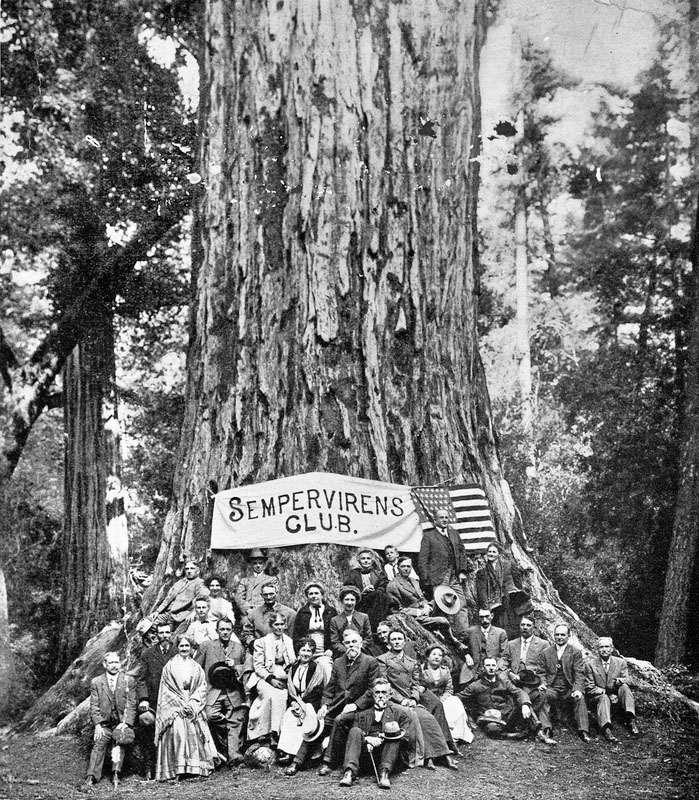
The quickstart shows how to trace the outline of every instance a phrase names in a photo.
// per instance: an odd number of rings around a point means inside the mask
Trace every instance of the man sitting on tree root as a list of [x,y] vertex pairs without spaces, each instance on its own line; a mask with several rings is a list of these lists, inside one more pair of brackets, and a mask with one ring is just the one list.
[[371,708],[355,713],[347,737],[343,767],[343,776],[339,785],[346,787],[351,786],[362,768],[370,772],[375,769],[378,788],[387,789],[391,788],[389,775],[394,772],[401,750],[416,746],[414,725],[409,713],[399,705],[389,702],[392,688],[385,678],[378,678],[373,681],[371,689],[374,704]]
[[86,786],[90,787],[101,780],[106,752],[109,745],[113,745],[113,769],[114,783],[116,788],[123,761],[123,746],[134,741],[133,727],[136,713],[136,691],[132,679],[121,671],[121,662],[118,652],[106,652],[103,662],[105,673],[94,678],[91,683],[90,704],[90,715],[95,727],[92,748],[86,781]]
[[623,658],[611,655],[614,647],[611,637],[601,637],[598,641],[598,655],[585,664],[586,694],[596,714],[604,738],[611,743],[617,743],[618,739],[613,735],[611,717],[613,707],[621,708],[631,736],[637,736],[639,732],[636,722],[634,697],[628,685],[629,680],[627,662]]

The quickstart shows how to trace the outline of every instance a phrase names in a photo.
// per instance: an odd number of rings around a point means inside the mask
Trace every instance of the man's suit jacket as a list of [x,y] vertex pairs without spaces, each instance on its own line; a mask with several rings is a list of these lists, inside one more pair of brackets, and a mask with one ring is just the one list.
[[154,711],[157,707],[157,703],[162,671],[165,665],[178,652],[175,643],[171,641],[164,656],[158,643],[154,645],[144,651],[141,657],[141,669],[137,685],[137,692],[139,701],[147,700]]
[[195,599],[200,596],[208,596],[208,590],[202,578],[198,577],[191,579],[184,577],[175,582],[157,608],[159,613],[169,614],[176,626],[185,620],[193,608]]
[[387,584],[386,592],[389,600],[390,608],[392,612],[405,608],[417,607],[428,602],[425,597],[417,581],[399,575]]
[[505,718],[514,710],[515,704],[520,706],[532,704],[529,697],[525,691],[515,686],[505,674],[499,672],[495,677],[495,682],[490,682],[484,677],[478,679],[469,684],[457,695],[464,704],[474,707],[474,711],[480,714],[490,708],[499,709]]
[[605,672],[604,665],[601,657],[597,656],[590,659],[584,666],[586,690],[591,692],[596,686],[605,690],[607,694],[617,694],[619,687],[617,680],[624,684],[628,684],[629,679],[628,670],[628,666],[626,660],[620,657],[610,656],[608,672]]
[[372,644],[372,633],[368,615],[362,612],[353,611],[351,625],[348,626],[348,619],[345,613],[341,611],[330,620],[330,638],[333,655],[336,658],[344,654],[345,648],[342,642],[342,637],[345,630],[349,627],[360,634],[363,642],[362,646],[365,651]]
[[235,590],[235,598],[240,608],[244,614],[248,614],[249,611],[264,602],[261,593],[262,586],[267,583],[274,583],[279,591],[279,579],[275,576],[271,576],[263,572],[262,574],[253,573],[241,578]]
[[135,685],[131,677],[119,672],[117,677],[114,695],[110,692],[106,673],[96,677],[91,681],[90,704],[90,713],[93,724],[112,725],[112,711],[115,706],[118,723],[123,722],[133,727],[135,720],[137,703]]
[[[309,633],[309,629],[312,613],[310,605],[306,604],[300,608],[296,615],[293,629],[292,638],[294,642],[294,646],[298,648],[298,642],[301,638],[308,637]],[[322,619],[324,624],[324,651],[332,650],[332,646],[330,636],[330,623],[332,619],[338,612],[333,606],[324,603],[324,610],[322,615]]]
[[468,628],[465,635],[469,653],[474,661],[474,670],[478,671],[486,657],[496,658],[498,662],[498,669],[503,670],[507,668],[507,653],[508,641],[506,631],[491,624],[486,640],[480,625],[475,625]]
[[[415,746],[417,735],[415,724],[415,717],[406,709],[395,703],[389,702],[385,709],[381,723],[383,729],[389,721],[397,721],[401,729],[405,731],[405,736],[403,740],[408,748],[413,749]],[[351,727],[359,728],[366,736],[368,734],[374,721],[374,707],[373,706],[354,713]]]
[[[578,691],[583,692],[585,688],[585,677],[582,651],[568,642],[563,652],[561,661],[563,672],[568,682],[572,687],[571,691]],[[549,645],[540,653],[537,668],[537,673],[547,687],[552,685],[556,674],[558,661],[556,645]]]
[[290,607],[280,603],[277,601],[270,610],[264,603],[250,610],[244,620],[242,630],[242,638],[243,644],[247,646],[255,639],[261,638],[270,632],[269,619],[273,613],[283,613],[287,618],[289,636],[293,630],[296,616],[296,611]]
[[390,651],[378,658],[382,674],[389,682],[392,688],[392,701],[399,703],[405,699],[412,699],[419,703],[421,694],[420,687],[420,671],[418,661],[404,654],[400,658]]
[[548,645],[547,641],[535,635],[531,635],[525,663],[521,661],[521,654],[522,636],[508,642],[506,656],[507,666],[508,670],[516,675],[522,670],[526,668],[536,672],[540,654]]
[[[354,586],[363,592],[362,571],[358,568],[352,568],[347,574],[344,581],[344,585],[349,585]],[[383,570],[377,570],[372,568],[369,572],[371,583],[377,591],[385,588],[388,581],[387,577]]]
[[236,673],[241,681],[238,689],[226,690],[214,688],[209,682],[209,670],[213,664],[226,660],[223,644],[218,640],[204,642],[200,647],[195,657],[195,661],[201,666],[206,676],[208,688],[207,693],[207,705],[211,705],[217,700],[221,693],[227,693],[233,707],[239,707],[244,705],[246,701],[245,691],[242,683],[242,679],[246,654],[245,650],[240,642],[230,641],[228,648],[228,658],[234,661]]
[[353,663],[349,664],[346,653],[334,661],[330,679],[324,691],[322,703],[338,714],[345,704],[354,703],[359,710],[373,706],[373,699],[370,692],[370,688],[374,679],[381,676],[381,668],[377,659],[361,652]]
[[457,575],[461,572],[467,572],[468,565],[466,553],[458,534],[449,526],[447,526],[447,537],[435,530],[430,530],[423,533],[420,551],[418,559],[418,573],[423,586],[434,587],[442,583],[447,575],[453,571]]

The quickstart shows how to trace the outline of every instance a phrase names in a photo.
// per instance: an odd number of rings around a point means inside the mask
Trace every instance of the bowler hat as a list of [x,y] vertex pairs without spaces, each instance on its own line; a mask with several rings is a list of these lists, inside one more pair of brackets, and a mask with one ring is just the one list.
[[343,585],[338,594],[338,598],[341,602],[347,594],[353,594],[356,598],[358,602],[361,598],[361,594],[360,590],[356,587],[352,585]]
[[239,687],[239,680],[235,669],[224,661],[220,661],[212,664],[208,671],[208,682],[213,688],[223,690],[231,690]]
[[458,613],[461,608],[461,599],[454,589],[450,586],[442,584],[434,588],[434,601],[440,610],[449,615],[454,615]]
[[405,735],[405,731],[401,729],[399,723],[395,720],[389,720],[384,724],[383,729],[379,736],[388,741],[401,739]]

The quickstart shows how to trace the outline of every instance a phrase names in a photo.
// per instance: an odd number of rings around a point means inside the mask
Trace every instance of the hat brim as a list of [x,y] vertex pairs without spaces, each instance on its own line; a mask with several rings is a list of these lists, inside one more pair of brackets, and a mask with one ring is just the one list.
[[323,734],[325,729],[325,720],[318,720],[317,724],[314,730],[303,733],[302,738],[304,742],[310,743],[315,741],[320,738]]
[[234,689],[238,687],[240,683],[238,676],[234,668],[222,661],[212,664],[207,673],[207,679],[210,685],[216,689]]
[[477,719],[477,724],[492,724],[497,725],[501,727],[506,727],[507,723],[502,719],[498,720],[491,717],[482,716]]
[[398,733],[394,734],[387,734],[383,732],[378,734],[379,738],[389,741],[398,740],[402,739],[405,735],[405,731],[401,729]]
[[[444,613],[451,616],[457,614],[461,609],[461,599],[450,586],[440,585],[435,588],[433,594],[434,601],[438,608]],[[447,604],[444,599],[445,594],[454,595],[455,601],[453,605]]]

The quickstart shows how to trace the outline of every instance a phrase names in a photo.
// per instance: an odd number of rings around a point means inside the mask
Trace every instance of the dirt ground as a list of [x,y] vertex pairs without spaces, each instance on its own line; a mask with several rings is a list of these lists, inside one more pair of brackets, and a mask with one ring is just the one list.
[[378,789],[372,776],[363,776],[350,790],[338,787],[341,771],[321,779],[313,769],[288,779],[277,765],[267,770],[236,769],[219,771],[207,779],[192,779],[181,782],[147,783],[134,775],[126,776],[116,794],[107,779],[91,790],[83,788],[88,753],[87,744],[75,737],[41,737],[17,734],[0,737],[0,800],[67,800],[77,798],[100,800],[121,795],[127,800],[233,800],[290,800],[300,798],[398,797],[402,800],[424,800],[427,791],[431,798],[477,798],[481,800],[513,800],[605,798],[611,800],[662,799],[689,800],[699,797],[699,722],[685,721],[682,727],[667,720],[641,719],[642,737],[634,740],[618,725],[619,745],[610,746],[594,730],[592,743],[586,746],[569,731],[557,731],[558,747],[550,747],[526,741],[492,741],[478,733],[471,747],[461,746],[464,753],[458,774],[439,767],[434,774],[419,768],[395,776],[391,793]]

